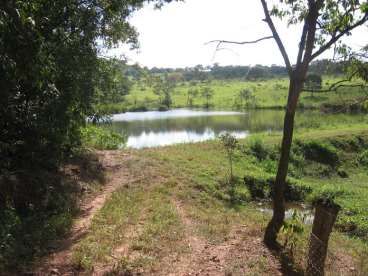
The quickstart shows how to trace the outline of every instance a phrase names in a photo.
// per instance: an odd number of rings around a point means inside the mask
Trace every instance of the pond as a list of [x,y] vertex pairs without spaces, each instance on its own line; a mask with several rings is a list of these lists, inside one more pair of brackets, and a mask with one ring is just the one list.
[[[243,138],[251,133],[262,132],[273,132],[282,130],[284,110],[252,110],[244,112],[195,110],[185,109],[175,109],[163,112],[156,111],[144,112],[130,112],[112,115],[112,122],[107,127],[117,132],[127,136],[127,147],[138,149],[148,147],[155,147],[183,143],[199,142],[214,139],[223,132],[229,132],[239,138]],[[321,123],[327,123],[331,125],[334,121],[339,122],[349,120],[360,120],[363,118],[356,118],[352,115],[323,115],[323,120],[321,120],[321,114],[317,112],[307,111],[303,112],[299,111],[297,118],[297,127],[318,127]]]
[[[314,216],[314,214],[312,206],[306,205],[302,203],[290,202],[286,202],[285,205],[286,210],[285,211],[285,219],[290,219],[294,216],[295,211],[301,221],[305,224],[309,224],[309,225],[313,224]],[[268,214],[271,216],[273,212],[272,203],[270,202],[260,202],[256,205],[258,205],[257,210],[263,213]]]
[[282,129],[283,111],[264,110],[245,112],[219,111],[212,111],[181,109],[177,109],[163,112],[156,111],[144,112],[130,112],[112,115],[112,123],[107,127],[121,134],[127,135],[127,147],[132,148],[137,148],[154,147],[182,143],[199,142],[213,139],[222,133],[229,132],[239,138],[244,138],[250,133],[265,131],[278,131]]

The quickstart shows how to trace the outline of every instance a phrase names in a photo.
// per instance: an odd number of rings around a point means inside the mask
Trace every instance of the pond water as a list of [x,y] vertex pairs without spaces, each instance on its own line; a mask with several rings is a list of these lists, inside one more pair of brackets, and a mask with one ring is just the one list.
[[[300,220],[305,224],[313,224],[314,216],[313,208],[311,206],[300,203],[290,202],[286,202],[285,205],[286,209],[285,214],[285,219],[291,219],[293,216],[295,211],[298,215]],[[267,214],[272,215],[273,211],[272,204],[271,202],[260,202],[259,201],[257,210]]]
[[[213,139],[222,133],[229,132],[239,138],[243,138],[251,133],[262,132],[273,132],[282,130],[284,110],[252,110],[244,112],[220,111],[193,110],[185,109],[175,109],[170,111],[160,112],[156,111],[144,112],[130,112],[112,115],[112,123],[105,126],[117,132],[127,136],[127,147],[136,148],[154,147],[182,143],[199,142]],[[363,114],[352,115],[340,114],[332,114],[328,115],[313,111],[297,111],[296,128],[301,127],[318,127],[324,124],[331,126],[338,123],[361,122],[367,122],[367,115]]]
[[182,143],[199,142],[213,139],[222,133],[228,132],[239,138],[244,138],[250,133],[265,131],[279,131],[282,129],[283,111],[263,110],[244,112],[212,111],[179,109],[162,112],[155,111],[145,112],[130,112],[112,115],[112,123],[107,126],[117,132],[127,135],[127,147],[136,148],[154,147]]

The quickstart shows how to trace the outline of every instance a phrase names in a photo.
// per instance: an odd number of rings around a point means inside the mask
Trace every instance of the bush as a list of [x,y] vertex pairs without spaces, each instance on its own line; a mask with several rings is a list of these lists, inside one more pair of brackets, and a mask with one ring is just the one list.
[[253,176],[244,176],[244,182],[247,187],[248,187],[250,194],[253,199],[259,198],[263,199],[265,198],[269,198],[271,194],[271,186],[269,182],[265,179],[257,178]]
[[[252,198],[271,198],[273,194],[273,189],[275,181],[274,177],[264,178],[259,178],[252,176],[244,176],[244,183],[248,188]],[[306,198],[308,194],[310,194],[312,190],[311,187],[299,183],[294,180],[292,181],[288,179],[286,182],[285,199],[289,201],[298,201],[302,200]]]
[[249,147],[252,153],[257,159],[261,161],[266,159],[268,157],[269,153],[270,150],[266,148],[266,147],[261,139],[257,139],[257,138],[255,139],[250,141]]
[[243,185],[237,185],[234,187],[233,188],[231,199],[234,202],[245,202],[250,200],[251,199],[251,195],[249,191],[245,185],[241,183]]
[[[13,271],[18,269],[23,266],[28,266],[35,256],[40,256],[45,253],[50,242],[55,240],[64,234],[70,228],[72,221],[72,214],[76,209],[75,200],[72,198],[71,187],[60,178],[50,174],[33,172],[33,174],[26,177],[30,180],[25,183],[23,179],[14,180],[12,184],[23,188],[20,190],[32,189],[32,193],[24,193],[16,191],[20,199],[18,202],[10,202],[0,209],[0,271]],[[44,187],[47,187],[46,192]]]
[[325,143],[318,141],[308,141],[310,142],[305,142],[302,146],[304,154],[306,159],[314,161],[321,163],[330,165],[334,167],[339,163],[339,159],[337,151],[335,147],[326,143]]
[[91,147],[100,150],[110,150],[122,148],[126,142],[126,137],[122,136],[122,135],[112,131],[99,127],[90,125],[81,129],[82,144],[87,147]]
[[170,109],[166,106],[165,105],[161,105],[158,109],[158,111],[162,112],[167,111]]
[[366,150],[361,153],[359,155],[357,159],[358,163],[361,165],[368,167],[368,150]]
[[337,206],[336,199],[339,197],[346,194],[346,191],[340,188],[333,186],[328,186],[326,185],[318,188],[315,188],[311,194],[309,195],[308,199],[312,204],[321,203],[326,206]]

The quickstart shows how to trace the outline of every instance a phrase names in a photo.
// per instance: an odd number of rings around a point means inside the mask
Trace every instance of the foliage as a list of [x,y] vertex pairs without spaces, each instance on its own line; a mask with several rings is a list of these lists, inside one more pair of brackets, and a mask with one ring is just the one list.
[[[150,0],[116,1],[69,0],[53,1],[33,0],[27,1],[16,0],[0,2],[0,153],[1,157],[0,164],[0,272],[5,268],[14,268],[20,263],[30,262],[35,255],[41,254],[47,243],[63,234],[70,226],[75,206],[73,191],[66,182],[65,177],[60,175],[60,165],[75,153],[74,149],[81,146],[81,129],[86,123],[86,118],[104,112],[99,103],[117,101],[129,90],[129,84],[120,73],[120,63],[114,59],[110,61],[98,58],[101,47],[111,47],[120,43],[130,44],[133,48],[137,46],[137,31],[128,23],[129,15]],[[98,134],[97,144],[100,146],[115,147],[123,138],[111,134],[107,135],[85,129],[82,135],[89,137]],[[169,1],[155,1],[158,5]]]
[[322,87],[322,79],[321,75],[315,74],[308,74],[306,79],[305,82],[305,88],[306,88],[313,91],[320,90]]
[[199,92],[197,89],[193,88],[189,88],[187,92],[187,105],[190,107],[192,107],[194,102],[194,99],[198,96]]
[[240,107],[248,107],[248,108],[256,105],[256,99],[254,95],[250,89],[243,89],[238,92],[238,97],[240,101]]
[[96,126],[89,125],[81,129],[81,137],[83,146],[94,148],[100,150],[108,150],[119,149],[123,147],[126,142],[126,137],[116,132]]
[[201,92],[201,96],[206,100],[205,104],[205,108],[209,109],[211,99],[212,99],[214,94],[214,90],[211,88],[207,86],[203,87],[202,86]]
[[228,160],[229,161],[230,171],[230,178],[229,182],[231,183],[232,182],[234,177],[233,174],[233,165],[234,153],[237,148],[238,144],[238,141],[235,136],[231,135],[231,134],[227,132],[222,134],[219,137],[222,143],[222,144],[226,151]]
[[305,216],[307,215],[301,213],[296,210],[293,210],[291,217],[291,218],[286,221],[284,221],[281,231],[284,237],[284,245],[283,243],[284,250],[286,250],[289,255],[290,258],[293,259],[296,248],[300,242],[303,232],[304,234],[304,230]]
[[[140,0],[128,1],[79,1],[75,0],[49,1],[34,0],[30,1],[2,1],[0,5],[0,88],[1,92],[0,111],[0,153],[2,157],[0,163],[0,175],[45,169],[55,172],[63,159],[71,154],[74,147],[80,146],[80,127],[85,125],[86,117],[101,113],[100,102],[117,100],[129,90],[129,85],[124,77],[120,74],[121,64],[115,60],[110,61],[98,58],[100,46],[111,47],[120,43],[127,43],[133,47],[137,47],[137,32],[128,21],[130,15],[148,1]],[[159,5],[169,1],[154,1]],[[14,199],[9,198],[9,203]]]
[[268,157],[269,151],[266,147],[261,139],[259,139],[256,137],[255,139],[251,139],[249,145],[249,149],[250,149],[252,154],[260,161],[264,160]]
[[[289,1],[280,1],[280,4],[275,4],[270,12],[266,0],[261,0],[266,22],[278,47],[288,71],[290,80],[287,106],[287,110],[285,114],[284,127],[281,150],[281,157],[279,163],[277,174],[277,181],[275,185],[274,210],[273,216],[266,228],[264,240],[268,245],[272,246],[276,245],[277,235],[282,225],[285,210],[284,205],[284,197],[283,193],[288,170],[289,159],[292,142],[294,127],[294,119],[299,97],[311,62],[322,54],[332,46],[335,46],[335,52],[345,57],[348,53],[348,49],[346,45],[341,42],[340,38],[345,35],[349,35],[351,31],[367,22],[368,18],[368,11],[365,5],[353,0],[333,1],[316,0],[308,1],[303,0]],[[288,25],[294,25],[299,23],[303,23],[303,27],[300,33],[300,42],[298,48],[297,58],[295,62],[290,60],[288,54],[275,26],[272,17],[276,17],[287,22]]]
[[175,86],[175,83],[169,80],[167,76],[163,77],[155,76],[152,79],[153,83],[151,84],[153,89],[154,94],[158,96],[160,105],[166,106],[169,110],[172,104],[172,94],[174,90]]
[[326,206],[336,206],[338,205],[336,201],[338,197],[343,195],[347,193],[346,192],[345,190],[340,188],[339,189],[333,188],[329,186],[322,186],[316,189],[315,189],[311,195],[309,195],[309,201],[310,201],[314,204],[321,203]]
[[[198,65],[194,67],[178,68],[160,68],[154,67],[150,69],[141,68],[137,69],[135,65],[134,68],[129,67],[131,71],[133,70],[142,75],[145,74],[174,76],[177,82],[183,81],[188,82],[203,82],[207,80],[250,80],[248,81],[271,79],[278,79],[287,77],[287,71],[285,66],[272,65],[270,66],[261,65],[249,66],[241,66],[237,65],[221,66],[216,63],[212,66],[206,66]],[[325,59],[317,60],[311,63],[309,72],[321,75],[340,76],[344,74],[348,62]]]
[[364,166],[368,167],[368,150],[364,150],[366,151],[361,152],[359,155],[357,160],[359,164],[363,165]]
[[333,166],[335,166],[339,163],[339,159],[337,151],[334,147],[334,146],[324,143],[322,143],[318,141],[311,141],[303,144],[302,147],[304,152],[305,158],[311,160],[319,162]]

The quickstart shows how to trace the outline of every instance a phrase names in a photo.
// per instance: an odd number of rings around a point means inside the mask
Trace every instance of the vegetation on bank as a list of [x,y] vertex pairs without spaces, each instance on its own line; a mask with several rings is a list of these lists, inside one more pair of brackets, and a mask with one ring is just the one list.
[[[0,209],[0,272],[7,271],[24,271],[37,258],[48,252],[57,245],[56,241],[66,234],[71,228],[74,216],[78,214],[80,202],[100,190],[105,182],[105,173],[93,151],[87,150],[114,150],[122,148],[126,141],[125,137],[110,130],[92,125],[88,125],[80,130],[82,145],[74,151],[64,161],[57,172],[37,171],[22,174],[21,181],[13,176],[7,177],[3,176],[1,180],[13,186],[13,191],[1,191],[5,192],[17,193],[16,208],[9,206]],[[25,200],[22,196],[26,197],[30,207],[21,212],[16,209],[24,208]]]
[[126,137],[118,133],[103,127],[89,124],[81,129],[81,138],[82,146],[86,148],[91,148],[99,150],[110,150],[119,149],[123,148],[126,142]]
[[[368,207],[364,199],[367,195],[366,181],[368,177],[366,173],[366,166],[363,160],[368,146],[368,134],[363,130],[347,128],[340,130],[330,130],[310,131],[298,135],[292,151],[290,170],[286,195],[287,200],[309,202],[320,192],[338,191],[336,200],[343,208],[336,226],[341,230],[364,239],[368,239],[368,222],[366,218]],[[221,182],[225,179],[227,168],[222,165],[227,163],[224,155],[216,156],[216,152],[222,150],[217,142],[208,142],[198,146],[202,150],[194,150],[196,146],[191,144],[171,147],[153,151],[161,158],[174,166],[189,170],[196,168],[197,174],[193,176],[198,189],[206,193],[224,200],[235,200],[241,202],[246,202],[250,200],[270,200],[272,193],[272,184],[274,180],[278,157],[278,135],[255,135],[245,140],[233,158],[234,176],[238,178],[237,187],[239,193],[233,194],[236,198],[232,199],[226,186],[221,186]]]
[[[16,209],[8,206],[0,209],[0,271],[6,275],[7,271],[10,275],[28,271],[31,265],[37,258],[42,256],[58,246],[57,241],[69,231],[72,225],[73,219],[79,212],[79,205],[85,198],[94,194],[103,187],[105,180],[105,173],[94,153],[88,152],[81,152],[67,159],[57,172],[35,172],[25,175],[23,180],[26,186],[21,186],[17,180],[11,178],[3,179],[14,185],[14,192],[18,192],[19,203],[23,203],[22,194],[21,190],[26,191],[24,196],[34,195],[29,203],[31,207],[21,213]],[[29,189],[33,189],[32,193]]]
[[[278,160],[280,136],[276,133],[272,134],[259,133],[241,141],[231,153],[233,170],[232,185],[229,185],[228,155],[219,141],[211,141],[195,144],[186,144],[136,151],[126,150],[136,158],[126,164],[133,175],[149,168],[149,174],[131,186],[124,187],[113,196],[93,221],[90,234],[77,245],[73,257],[76,267],[89,270],[97,263],[116,263],[116,259],[109,257],[117,244],[126,241],[123,234],[129,225],[140,225],[144,219],[143,229],[131,239],[133,251],[145,253],[133,262],[124,258],[119,261],[119,269],[134,269],[138,267],[152,267],[169,252],[188,252],[179,244],[183,233],[182,223],[168,196],[173,196],[185,202],[191,217],[198,222],[198,233],[211,241],[220,242],[230,229],[232,224],[254,224],[256,231],[261,232],[269,215],[257,210],[257,203],[266,206],[272,194],[272,185]],[[368,135],[365,130],[366,122],[359,123],[342,117],[333,117],[315,125],[314,120],[297,122],[298,132],[292,152],[286,197],[293,202],[310,202],[321,194],[331,195],[342,208],[335,229],[348,235],[333,234],[332,248],[343,247],[360,257],[364,256],[364,247],[368,238],[368,224],[366,217],[368,206],[366,202],[367,193]],[[93,155],[84,157],[73,158],[60,175],[63,189],[53,193],[43,208],[47,208],[48,212],[41,212],[39,207],[25,219],[15,212],[7,210],[2,215],[4,222],[1,229],[2,251],[0,262],[3,269],[27,267],[35,258],[47,252],[57,238],[68,230],[77,209],[77,198],[96,192],[104,181],[104,174]],[[103,140],[108,148],[115,148],[123,141],[101,128],[91,127],[83,130],[87,147],[101,147]],[[306,245],[304,236],[293,252],[297,259],[305,256]],[[85,177],[78,185],[75,181],[76,171]],[[146,181],[160,184],[151,188],[144,188]],[[50,177],[39,177],[48,182]],[[223,225],[226,220],[230,225]],[[166,179],[162,184],[160,179]]]
[[[278,134],[258,134],[242,140],[232,155],[233,177],[229,184],[228,153],[219,141],[211,141],[202,143],[177,145],[128,152],[135,157],[126,164],[134,175],[144,167],[146,171],[138,181],[119,189],[95,217],[89,234],[78,243],[73,254],[73,262],[79,269],[90,271],[101,266],[113,267],[116,272],[126,271],[135,272],[162,271],[168,256],[185,256],[191,249],[183,247],[184,223],[189,219],[193,221],[194,233],[214,245],[220,244],[231,237],[231,229],[240,225],[253,233],[262,233],[269,215],[259,210],[267,207],[270,200],[279,151],[278,146],[280,139]],[[367,255],[368,227],[367,215],[368,205],[366,201],[368,186],[368,178],[365,160],[368,147],[368,133],[359,125],[340,125],[339,129],[311,129],[298,131],[295,145],[292,150],[291,166],[286,195],[288,201],[311,204],[316,198],[330,198],[342,206],[329,249],[329,259],[339,252],[348,252],[354,260],[352,265],[357,273],[367,273],[367,268],[363,264]],[[293,258],[293,265],[302,269],[308,243],[309,225],[303,225],[298,218],[292,217],[287,223],[296,223],[305,230],[300,233],[291,234],[285,227],[280,237],[280,242],[285,243],[286,239],[295,244],[286,247],[287,254]],[[265,275],[268,268],[256,262],[253,270]],[[176,206],[178,203],[187,213],[188,218],[183,218]],[[338,265],[326,268],[329,273],[337,273]],[[237,269],[235,265],[228,269],[236,273]],[[118,252],[131,252],[127,256]]]
[[[283,109],[286,103],[288,90],[288,81],[285,77],[284,79],[274,79],[250,81],[248,80],[215,80],[203,82],[179,82],[173,89],[170,95],[171,99],[170,108],[207,108],[207,101],[210,109],[225,110],[264,109]],[[322,109],[337,111],[345,111],[350,108],[352,109],[365,110],[366,107],[364,102],[358,102],[354,107],[354,100],[362,97],[362,92],[359,87],[342,88],[336,91],[322,93],[314,92],[305,92],[301,94],[299,106],[300,109]],[[106,113],[118,113],[128,111],[136,111],[159,110],[162,105],[159,95],[155,94],[153,89],[142,81],[138,81],[133,85],[129,94],[125,96],[124,101],[117,103],[109,103],[102,106]],[[323,79],[323,88],[326,88],[342,79],[339,78],[332,77]],[[201,92],[204,88],[209,88],[214,92],[208,100]]]

